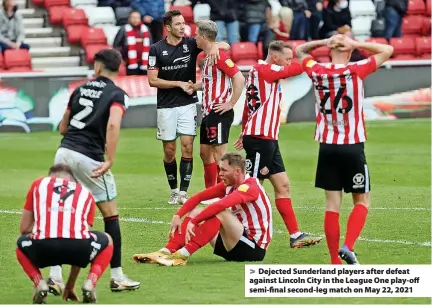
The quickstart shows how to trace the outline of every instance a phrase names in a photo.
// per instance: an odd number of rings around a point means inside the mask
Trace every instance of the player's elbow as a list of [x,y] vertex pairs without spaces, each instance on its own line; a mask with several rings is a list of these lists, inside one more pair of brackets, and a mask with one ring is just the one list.
[[150,87],[157,87],[157,81],[155,79],[151,79],[149,78],[148,80]]

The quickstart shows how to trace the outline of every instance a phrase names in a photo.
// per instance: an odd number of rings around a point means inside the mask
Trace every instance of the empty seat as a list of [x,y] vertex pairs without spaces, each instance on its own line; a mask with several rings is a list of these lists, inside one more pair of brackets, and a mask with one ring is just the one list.
[[372,1],[366,1],[358,0],[360,1],[352,0],[349,4],[349,9],[351,13],[352,18],[355,18],[359,16],[366,16],[375,17],[376,15],[376,10],[374,5]]
[[392,58],[392,60],[414,60],[418,58],[415,55],[411,54],[399,54],[401,55],[397,55]]
[[120,26],[104,25],[100,27],[104,32],[107,41],[106,42],[107,45],[112,46],[115,38],[120,28]]
[[428,54],[423,54],[418,58],[421,59],[429,59],[429,61],[432,57],[431,58],[431,53],[426,53]]
[[128,21],[129,15],[132,10],[132,8],[130,7],[117,7],[115,11],[116,21],[117,21],[117,25],[124,25],[128,23]]
[[8,70],[20,69],[21,71],[22,69],[31,70],[32,68],[31,61],[31,57],[29,51],[24,49],[19,49],[17,50],[7,50],[4,52],[4,56],[5,66]]
[[328,57],[330,54],[330,48],[326,46],[322,46],[312,51],[311,54],[314,58],[323,57]]
[[410,15],[422,15],[424,14],[426,10],[426,6],[424,1],[422,0],[409,0],[408,5],[408,12],[406,12]]
[[87,25],[81,25],[71,25],[66,28],[68,42],[72,44],[76,44],[81,42],[81,37],[84,32],[85,31],[89,28],[88,27]]
[[383,44],[388,44],[387,40],[385,38],[379,37],[372,37],[370,38],[365,40],[365,42],[369,42]]
[[239,65],[249,65],[257,62],[258,58],[258,52],[257,47],[254,43],[250,42],[240,42],[238,43],[233,43],[231,47],[231,57],[234,62]]
[[430,17],[423,17],[422,34],[422,35],[426,36],[430,36],[431,34],[431,21]]
[[69,7],[70,5],[70,0],[45,0],[44,3],[45,8],[47,8],[47,9],[51,7],[58,6],[65,6]]
[[104,49],[109,48],[109,46],[104,44],[95,44],[93,45],[89,45],[86,47],[85,48],[85,61],[86,59],[87,63],[92,64],[94,61],[94,57],[96,53]]
[[88,21],[85,12],[81,9],[71,8],[63,11],[62,22],[64,28],[66,28],[71,25],[87,25]]
[[73,7],[83,7],[87,6],[96,7],[98,3],[98,1],[96,0],[70,0],[72,8]]
[[185,36],[189,37],[193,37],[196,36],[196,25],[194,24],[187,24],[185,27]]
[[292,48],[294,55],[295,58],[295,51],[297,47],[298,46],[307,42],[304,40],[289,40],[288,43]]
[[426,54],[430,54],[431,52],[431,38],[429,37],[417,37],[415,41],[416,50],[416,54],[419,55]]
[[81,44],[84,48],[88,45],[95,44],[102,44],[106,45],[107,43],[107,39],[104,32],[101,28],[89,28],[85,30],[84,30],[81,37]]
[[44,0],[32,0],[33,5],[35,5],[37,7],[42,7],[44,4]]
[[0,71],[3,71],[5,68],[4,58],[2,53],[0,51]]
[[418,16],[408,16],[404,18],[403,17],[402,30],[403,34],[406,35],[419,35],[422,33],[423,19]]
[[390,45],[392,45],[394,49],[393,56],[395,57],[402,54],[415,54],[415,48],[414,39],[413,39],[409,37],[403,37],[399,38],[391,38],[390,41]]
[[352,19],[352,31],[354,36],[363,35],[370,35],[372,19],[365,17],[358,17],[354,19]]
[[431,0],[426,0],[426,15],[430,17],[431,15]]
[[194,20],[195,24],[198,20],[203,20],[210,19],[210,11],[211,9],[209,5],[205,3],[203,4],[196,4],[194,8],[193,9]]
[[116,20],[114,12],[112,8],[110,7],[93,7],[85,6],[87,7],[82,7],[88,19],[88,25],[91,26],[106,24],[111,25],[116,25]]
[[57,25],[62,23],[62,19],[63,17],[64,11],[68,10],[69,7],[67,6],[55,6],[48,8],[49,22],[52,24]]
[[186,25],[187,24],[194,23],[194,14],[191,6],[187,5],[188,6],[172,6],[170,7],[170,11],[173,10],[179,10],[182,14],[185,20]]

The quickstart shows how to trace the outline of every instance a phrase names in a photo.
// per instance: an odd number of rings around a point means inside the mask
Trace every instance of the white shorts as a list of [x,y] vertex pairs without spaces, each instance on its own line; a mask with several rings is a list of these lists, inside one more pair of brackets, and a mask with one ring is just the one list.
[[70,166],[74,175],[80,184],[87,188],[93,195],[97,203],[113,200],[116,198],[117,194],[115,180],[110,170],[99,178],[91,178],[92,170],[101,164],[101,162],[92,159],[78,152],[65,148],[61,147],[56,151],[55,164],[61,163]]
[[177,139],[177,137],[183,135],[196,136],[197,114],[196,103],[189,105],[171,108],[157,109],[157,139],[164,141],[173,141]]

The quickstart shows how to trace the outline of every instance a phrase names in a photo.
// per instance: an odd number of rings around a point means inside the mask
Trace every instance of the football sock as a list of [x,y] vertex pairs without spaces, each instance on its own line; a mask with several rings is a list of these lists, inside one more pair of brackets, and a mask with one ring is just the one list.
[[114,248],[112,257],[111,262],[111,268],[117,268],[121,267],[121,248],[122,244],[120,227],[119,223],[119,219],[118,215],[113,216],[104,218],[105,230],[106,234],[107,232],[111,237],[113,241]]
[[189,253],[191,255],[211,241],[217,234],[220,228],[221,224],[220,220],[216,217],[212,217],[201,224],[195,228],[195,235],[191,236],[191,240],[184,247]]
[[60,266],[51,266],[50,268],[49,277],[53,279],[54,281],[59,282],[63,282],[62,273],[62,267]]
[[204,164],[204,175],[205,187],[208,188],[212,186],[216,185],[216,183],[218,175],[218,168],[216,162],[215,162],[208,164]]
[[347,226],[346,236],[345,238],[344,245],[346,245],[350,251],[353,251],[354,245],[360,234],[363,228],[367,218],[368,210],[363,204],[355,204],[355,205],[348,219]]
[[327,244],[329,251],[331,259],[331,264],[342,264],[342,262],[338,255],[339,247],[340,233],[339,216],[339,212],[330,211],[326,211],[324,219],[324,228]]
[[96,287],[96,284],[98,280],[102,275],[110,263],[113,253],[113,245],[108,245],[105,249],[98,254],[92,262],[91,265],[90,271],[88,277],[92,282],[93,286]]
[[174,253],[185,245],[185,237],[187,226],[190,221],[193,218],[189,217],[186,217],[183,222],[181,226],[181,232],[180,234],[177,230],[173,235],[170,234],[169,240],[167,244],[166,243],[165,248],[169,250],[170,253]]
[[191,158],[186,158],[182,157],[181,159],[180,166],[180,175],[181,179],[180,184],[180,191],[182,191],[187,192],[190,182],[192,176],[193,166],[193,159]]
[[170,163],[168,163],[164,161],[164,166],[165,170],[169,185],[171,189],[172,190],[176,189],[178,184],[177,177],[177,166],[176,159],[175,159]]
[[293,209],[292,204],[291,198],[278,198],[275,200],[277,209],[281,216],[290,235],[292,235],[300,231],[298,227],[298,226],[295,214]]
[[220,176],[219,177],[220,169],[219,165],[217,165],[217,183],[220,183],[222,180]]
[[164,247],[165,248],[162,248],[158,251],[163,252],[167,252],[171,254],[172,252],[168,249]]
[[16,250],[16,256],[24,271],[32,281],[34,283],[34,287],[36,287],[39,283],[42,278],[42,276],[39,269],[35,266],[33,264],[29,258],[18,248]]

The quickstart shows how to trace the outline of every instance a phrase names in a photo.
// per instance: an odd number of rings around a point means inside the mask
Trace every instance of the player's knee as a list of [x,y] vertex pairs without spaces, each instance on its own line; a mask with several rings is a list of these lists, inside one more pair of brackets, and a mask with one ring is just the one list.
[[203,209],[199,208],[195,208],[190,212],[189,212],[187,216],[191,218],[193,218],[198,215],[201,211]]
[[174,147],[170,146],[166,146],[164,149],[164,161],[168,162],[169,163],[175,160],[176,151]]
[[200,157],[204,164],[209,164],[214,162],[214,158],[211,149],[201,147],[200,150]]
[[112,238],[108,233],[104,232],[105,236],[106,235],[108,239],[108,245],[113,245],[113,241]]
[[182,143],[182,154],[185,155],[191,155],[193,152],[193,143],[189,143],[190,142],[186,143]]
[[363,205],[367,208],[369,208],[370,204],[370,198],[369,193],[354,193],[352,194],[353,200],[354,205],[359,204]]
[[340,191],[326,191],[326,211],[334,211],[338,212],[340,209],[340,207],[342,199],[342,192]]
[[101,213],[104,218],[110,217],[118,215],[118,211],[116,201],[114,200],[110,200],[112,201],[107,201],[100,203],[97,204],[98,207]]
[[283,178],[274,183],[274,189],[276,198],[289,198],[290,196],[290,184],[288,179]]

